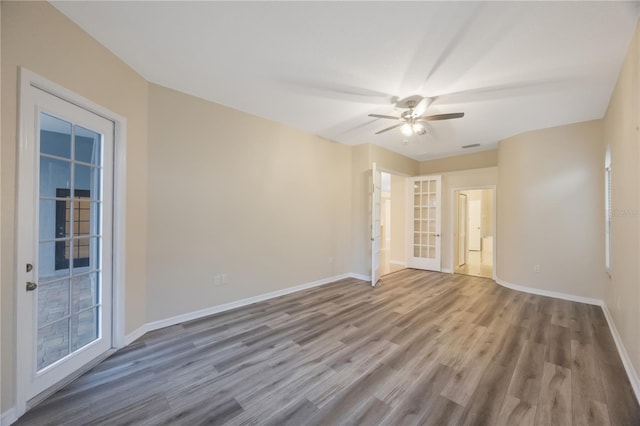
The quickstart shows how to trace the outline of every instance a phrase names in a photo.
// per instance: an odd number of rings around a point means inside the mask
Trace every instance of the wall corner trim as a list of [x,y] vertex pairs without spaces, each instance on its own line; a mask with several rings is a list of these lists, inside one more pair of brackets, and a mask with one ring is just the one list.
[[11,407],[0,415],[0,425],[2,426],[6,426],[10,425],[18,420],[17,415],[17,413],[15,407]]
[[223,304],[210,307],[200,310],[179,315],[145,324],[125,336],[125,345],[129,344],[141,337],[146,333],[151,331],[189,321],[222,312],[296,292],[327,284],[348,278],[353,278],[365,281],[370,281],[370,277],[352,273],[346,273],[279,290]]
[[632,363],[616,327],[607,305],[603,302],[601,305],[618,351],[624,367],[634,392],[637,401],[640,403],[640,379]]
[[504,287],[514,290],[532,294],[556,298],[571,301],[593,305],[601,306],[603,305],[603,301],[599,299],[585,297],[558,292],[547,290],[523,286],[511,283],[496,277],[495,279],[496,283]]

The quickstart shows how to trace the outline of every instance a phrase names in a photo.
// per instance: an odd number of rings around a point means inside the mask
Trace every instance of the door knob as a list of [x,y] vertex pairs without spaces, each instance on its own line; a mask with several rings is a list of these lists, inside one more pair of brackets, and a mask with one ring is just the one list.
[[26,285],[26,291],[34,291],[39,286],[36,283],[32,282],[27,282]]

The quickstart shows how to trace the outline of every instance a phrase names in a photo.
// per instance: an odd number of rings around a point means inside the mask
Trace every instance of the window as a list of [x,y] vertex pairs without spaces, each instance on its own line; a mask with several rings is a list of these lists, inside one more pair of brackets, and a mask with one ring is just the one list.
[[612,220],[611,185],[611,157],[610,146],[607,146],[605,158],[605,264],[607,272],[610,276],[611,270],[611,224]]

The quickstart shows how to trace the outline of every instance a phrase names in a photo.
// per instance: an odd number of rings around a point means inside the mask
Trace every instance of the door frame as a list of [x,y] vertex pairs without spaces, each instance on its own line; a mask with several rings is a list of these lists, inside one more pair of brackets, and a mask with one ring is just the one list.
[[[33,140],[31,140],[34,130],[28,118],[30,114],[29,110],[35,102],[31,96],[33,87],[111,121],[114,125],[113,194],[113,216],[112,245],[113,249],[112,266],[112,348],[122,347],[125,343],[125,275],[126,197],[126,141],[127,127],[126,118],[79,95],[21,66],[18,77],[18,114],[17,145],[17,176],[20,176],[20,164],[24,161],[33,161],[25,156],[33,152]],[[27,393],[30,370],[29,357],[20,356],[27,351],[28,342],[19,334],[19,324],[31,322],[25,311],[17,308],[27,303],[27,295],[24,290],[25,277],[23,259],[27,257],[28,248],[21,242],[19,236],[25,228],[33,225],[20,219],[20,215],[16,213],[14,246],[16,255],[14,265],[16,311],[14,329],[16,334],[15,357],[15,406],[17,418],[27,411],[28,400]],[[20,192],[21,181],[16,179],[17,200],[15,209],[17,213],[20,206],[27,206],[35,201],[24,191]],[[56,389],[58,384],[43,393]]]
[[[467,260],[466,252],[467,250],[467,229],[468,225],[467,216],[467,210],[468,196],[465,194],[458,191],[457,194],[457,200],[456,209],[457,207],[456,215],[454,212],[454,218],[458,217],[456,222],[457,222],[454,226],[454,232],[456,228],[458,232],[458,237],[454,239],[454,246],[457,239],[458,243],[458,250],[457,263],[455,260],[455,246],[453,251],[454,253],[453,261],[454,265],[454,270],[462,265],[466,264]],[[464,197],[464,204],[465,216],[463,221],[461,221],[461,216],[460,212],[461,202],[462,197]],[[459,246],[463,240],[464,253],[463,260],[465,261],[461,263],[460,255],[461,251]],[[461,223],[464,227],[464,240],[460,237]],[[455,198],[455,192],[454,195]]]
[[489,189],[493,189],[493,241],[492,254],[493,258],[492,273],[492,279],[496,281],[497,273],[497,237],[498,233],[497,224],[497,185],[481,185],[479,186],[474,186],[458,187],[452,188],[450,193],[451,197],[450,214],[450,250],[452,265],[454,265],[452,273],[454,273],[456,268],[454,264],[455,248],[455,237],[454,233],[457,226],[454,222],[456,217],[457,209],[457,203],[456,192],[461,191]]
[[[406,264],[408,268],[415,268],[439,272],[443,272],[442,263],[443,244],[442,231],[443,219],[442,221],[443,209],[443,174],[430,174],[428,175],[419,175],[408,178],[406,184],[406,201],[407,205],[406,212],[406,225],[405,230],[406,238],[405,242],[406,248]],[[416,259],[410,254],[414,252],[414,237],[413,233],[414,227],[414,188],[412,179],[419,179],[422,178],[436,179],[438,189],[436,197],[437,208],[436,225],[436,251],[438,259],[438,267],[433,269],[426,269],[417,267],[409,264],[411,258]]]
[[[370,162],[372,168],[374,163],[376,164],[376,170],[382,173],[386,173],[406,178],[407,179],[415,176],[402,172],[399,172],[395,170],[379,166],[377,162]],[[370,234],[367,243],[370,250],[372,250],[372,244]],[[405,249],[404,265],[406,269],[406,267],[408,252],[407,254]],[[405,213],[405,221],[409,220],[406,211]],[[370,214],[368,220],[370,223],[372,215]],[[371,277],[370,275],[366,281],[371,281]],[[405,199],[405,208],[406,206],[408,201]],[[372,261],[368,266],[372,267]],[[405,210],[409,210],[406,207]],[[371,193],[368,194],[371,196]],[[373,226],[372,224],[369,226]]]

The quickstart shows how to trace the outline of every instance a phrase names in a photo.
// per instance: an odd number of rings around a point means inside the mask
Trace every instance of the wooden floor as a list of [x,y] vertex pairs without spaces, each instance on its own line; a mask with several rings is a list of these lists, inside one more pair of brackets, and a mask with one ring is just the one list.
[[245,424],[292,425],[317,424],[407,425],[411,424],[454,425],[640,425],[640,410],[624,371],[601,308],[518,292],[501,287],[487,279],[406,269],[383,277],[375,290],[362,281],[349,279],[149,333],[117,353],[19,419],[18,425],[148,424],[153,425]]

